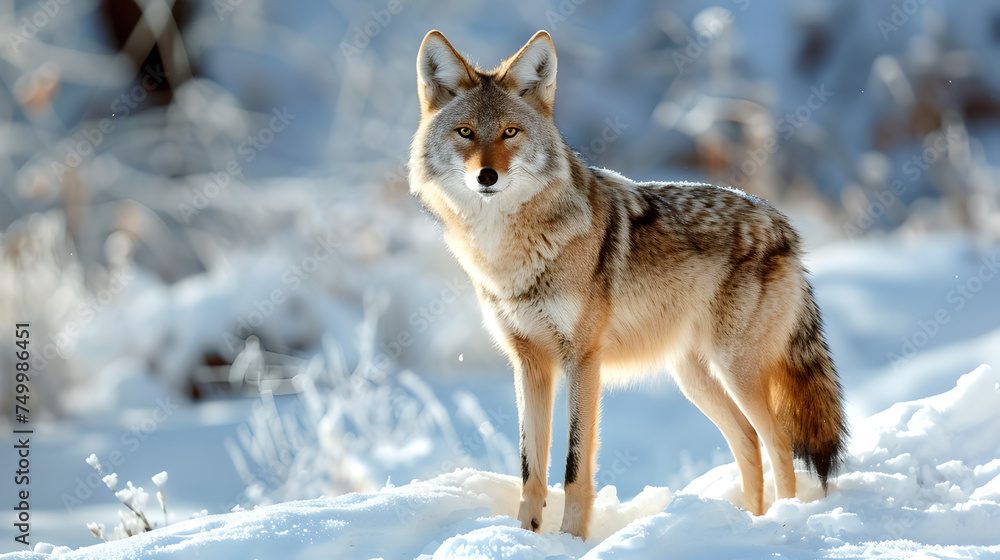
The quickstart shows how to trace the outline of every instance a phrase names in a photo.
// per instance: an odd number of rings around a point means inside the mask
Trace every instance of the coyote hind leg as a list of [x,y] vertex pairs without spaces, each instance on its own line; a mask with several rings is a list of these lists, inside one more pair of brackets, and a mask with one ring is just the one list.
[[719,381],[713,377],[706,362],[698,355],[690,354],[674,364],[675,376],[682,393],[706,415],[720,430],[728,443],[735,458],[741,474],[743,501],[743,507],[755,515],[761,515],[763,511],[763,473],[758,435],[753,426]]
[[767,376],[768,370],[760,368],[756,360],[744,359],[737,359],[729,366],[727,387],[731,396],[755,430],[770,459],[775,481],[777,499],[794,498],[796,494],[796,483],[791,442],[790,436],[781,425],[769,403],[766,392]]

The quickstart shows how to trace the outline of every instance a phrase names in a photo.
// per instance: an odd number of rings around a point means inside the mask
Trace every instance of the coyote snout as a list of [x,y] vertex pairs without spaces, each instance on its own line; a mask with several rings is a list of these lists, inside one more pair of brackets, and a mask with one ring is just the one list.
[[496,123],[502,121],[487,122],[483,119],[474,119],[479,125],[478,130],[468,126],[460,126],[457,130],[459,138],[456,142],[456,149],[464,163],[466,182],[469,188],[484,196],[490,196],[504,190],[512,161],[518,153],[521,143],[517,136],[520,130],[512,126],[506,126],[503,131],[490,129],[497,129]]
[[625,384],[637,375],[668,369],[684,394],[721,429],[741,471],[744,508],[757,515],[764,513],[761,445],[771,459],[778,499],[796,496],[793,456],[804,459],[825,485],[839,463],[847,435],[839,382],[823,336],[820,315],[802,265],[799,237],[782,214],[758,198],[734,189],[693,183],[637,183],[609,170],[588,168],[564,142],[553,120],[557,59],[550,36],[542,30],[510,58],[489,72],[470,65],[437,30],[427,34],[416,58],[421,119],[410,155],[410,188],[443,223],[445,241],[473,282],[489,331],[508,356],[513,367],[519,417],[522,488],[518,516],[523,528],[538,531],[546,496],[552,408],[558,377],[566,377],[569,416],[563,531],[586,538],[594,498],[601,384]]
[[488,167],[483,167],[478,171],[477,181],[480,186],[481,184],[481,189],[489,189],[498,182],[499,175],[495,169]]
[[468,187],[481,195],[485,197],[489,197],[501,191],[505,185],[505,181],[501,182],[501,177],[497,170],[490,167],[482,167],[477,170],[466,172],[466,183]]

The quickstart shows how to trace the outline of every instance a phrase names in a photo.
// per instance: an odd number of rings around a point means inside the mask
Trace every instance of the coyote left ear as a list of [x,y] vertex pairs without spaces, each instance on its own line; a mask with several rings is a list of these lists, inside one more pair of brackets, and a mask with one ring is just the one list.
[[441,108],[457,95],[460,90],[475,86],[477,82],[474,73],[465,60],[438,30],[432,30],[425,37],[421,45],[417,59],[418,94],[421,102],[422,112],[429,113]]
[[545,30],[537,32],[515,55],[505,61],[501,66],[501,80],[503,84],[517,91],[521,96],[544,115],[551,116],[554,102],[556,83],[557,58],[553,42]]

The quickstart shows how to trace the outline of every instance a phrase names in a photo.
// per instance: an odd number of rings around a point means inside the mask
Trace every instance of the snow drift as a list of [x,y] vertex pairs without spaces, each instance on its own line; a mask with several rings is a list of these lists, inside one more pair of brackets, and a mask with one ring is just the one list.
[[389,485],[377,492],[290,502],[185,521],[122,541],[109,542],[74,550],[45,544],[7,557],[25,559],[67,558],[110,559],[178,558],[550,558],[650,558],[667,557],[716,558],[781,556],[791,558],[898,557],[969,558],[1000,556],[1000,376],[985,365],[959,379],[955,388],[934,397],[897,404],[854,425],[849,459],[826,497],[821,496],[817,482],[804,472],[800,474],[799,499],[774,501],[766,514],[756,518],[730,503],[739,496],[739,476],[734,463],[716,467],[676,494],[666,488],[648,487],[628,503],[619,502],[614,486],[604,486],[598,496],[588,542],[557,532],[564,496],[558,484],[551,489],[541,535],[522,530],[517,522],[518,481],[515,477],[467,469],[397,487]]

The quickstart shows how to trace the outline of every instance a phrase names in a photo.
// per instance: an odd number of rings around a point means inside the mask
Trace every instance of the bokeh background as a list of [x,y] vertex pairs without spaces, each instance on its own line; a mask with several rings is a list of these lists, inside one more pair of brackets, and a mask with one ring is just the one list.
[[[590,162],[640,180],[693,180],[736,186],[771,201],[802,231],[830,338],[854,416],[868,415],[898,400],[938,393],[975,366],[1000,355],[1000,283],[991,283],[1000,235],[1000,3],[984,0],[859,0],[794,2],[790,0],[482,2],[193,0],[21,0],[0,2],[0,369],[0,437],[8,439],[13,425],[14,322],[31,322],[36,531],[41,540],[76,546],[92,542],[86,521],[112,522],[117,503],[83,459],[120,452],[119,478],[140,481],[167,469],[172,519],[277,501],[376,488],[465,466],[516,473],[516,415],[508,367],[483,330],[471,286],[445,249],[436,225],[407,191],[405,161],[420,114],[415,89],[415,54],[426,31],[439,28],[471,60],[490,68],[543,28],[551,32],[560,58],[555,118],[567,141]],[[605,397],[601,484],[613,484],[624,499],[648,484],[678,486],[731,457],[720,434],[666,381]],[[557,407],[551,481],[561,481],[565,406]],[[4,451],[0,469],[13,471],[13,455]],[[5,475],[0,495],[14,494]]]

